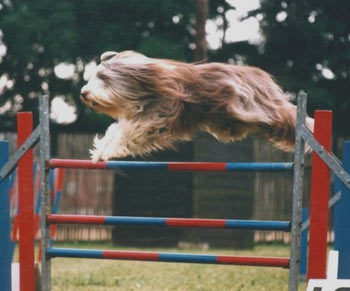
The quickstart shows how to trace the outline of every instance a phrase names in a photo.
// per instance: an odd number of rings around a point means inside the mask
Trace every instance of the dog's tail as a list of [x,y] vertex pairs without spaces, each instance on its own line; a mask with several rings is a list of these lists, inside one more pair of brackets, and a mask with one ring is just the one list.
[[[268,126],[265,132],[266,137],[278,148],[284,151],[294,151],[295,147],[296,131],[296,106],[292,105],[286,110],[282,110],[282,112],[279,112],[279,118],[275,120],[274,124]],[[312,133],[314,129],[314,119],[307,116],[306,121],[306,126]],[[305,148],[305,152],[310,152],[311,150],[306,143]]]

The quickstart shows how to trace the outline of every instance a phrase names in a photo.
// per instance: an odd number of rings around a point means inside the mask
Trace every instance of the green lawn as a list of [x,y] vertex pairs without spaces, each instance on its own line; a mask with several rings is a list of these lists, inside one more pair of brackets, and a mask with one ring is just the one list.
[[[288,278],[288,270],[275,268],[208,265],[142,262],[101,260],[87,259],[75,259],[57,258],[52,260],[52,290],[56,291],[105,290],[194,290],[221,290],[248,291],[253,290],[280,291],[287,290]],[[236,255],[281,256],[289,256],[289,250],[287,246],[275,245],[261,245],[252,250],[239,251],[225,250],[214,250],[204,251],[192,249],[168,249],[159,251],[195,253],[225,254]],[[104,244],[82,244],[78,245],[66,244],[57,244],[58,247],[78,247],[111,249],[112,245]],[[305,290],[305,285],[301,285],[300,290]],[[143,250],[158,251],[153,249],[141,249]]]

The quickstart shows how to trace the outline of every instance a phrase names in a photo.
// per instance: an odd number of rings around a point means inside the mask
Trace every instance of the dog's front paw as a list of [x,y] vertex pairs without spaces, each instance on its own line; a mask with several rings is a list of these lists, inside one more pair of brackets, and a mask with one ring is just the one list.
[[125,157],[131,154],[128,146],[124,139],[120,138],[122,137],[121,131],[117,130],[118,128],[116,124],[112,124],[108,129],[105,136],[103,138],[99,138],[96,136],[93,142],[93,147],[90,151],[90,155],[93,162],[102,161],[106,161],[112,158],[120,158]]
[[90,151],[90,154],[91,160],[95,163],[102,160],[102,155],[103,153],[96,148],[92,149],[90,149],[89,153]]
[[101,156],[101,160],[106,161],[112,158],[123,158],[128,156],[129,154],[130,156],[130,151],[125,147],[120,146],[116,147],[106,147],[103,151]]
[[90,150],[90,155],[93,162],[104,161],[106,161],[112,158],[122,158],[127,156],[131,154],[130,153],[127,149],[123,147],[119,147],[116,149],[112,147],[97,148],[95,147],[95,148]]
[[91,159],[93,162],[97,162],[102,160],[103,148],[104,148],[103,139],[99,139],[97,135],[96,135],[93,142],[93,148],[89,151]]

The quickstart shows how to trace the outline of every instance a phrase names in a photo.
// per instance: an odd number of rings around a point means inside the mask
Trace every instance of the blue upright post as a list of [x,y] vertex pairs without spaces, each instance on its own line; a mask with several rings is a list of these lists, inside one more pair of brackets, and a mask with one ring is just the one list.
[[[10,236],[10,212],[9,189],[9,177],[5,177],[0,183],[0,290],[7,291],[11,291],[11,264],[12,256]],[[0,141],[0,169],[5,165],[8,160],[9,154],[9,146],[8,142]]]
[[[335,182],[335,193],[337,193],[340,189],[341,193],[341,197],[339,201],[335,204],[334,215],[334,228],[335,238],[334,249],[339,251],[338,279],[350,279],[350,190],[341,182],[336,177]],[[343,149],[343,168],[350,174],[350,142],[344,142]]]
[[[300,247],[301,247],[300,254],[300,278],[302,279],[306,279],[307,269],[307,261],[308,243],[308,239],[309,227],[302,229]],[[302,223],[304,224],[309,218],[309,213],[308,208],[303,208],[302,211]]]

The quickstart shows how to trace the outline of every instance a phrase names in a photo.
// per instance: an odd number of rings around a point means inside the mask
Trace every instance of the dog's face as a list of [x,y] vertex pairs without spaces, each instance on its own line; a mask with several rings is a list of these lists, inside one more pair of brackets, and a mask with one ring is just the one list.
[[121,74],[120,69],[122,67],[132,67],[137,65],[140,66],[152,63],[152,59],[148,58],[141,54],[131,51],[125,51],[120,53],[114,52],[106,52],[101,55],[101,62],[96,68],[88,82],[81,90],[80,98],[82,102],[96,111],[109,115],[115,119],[127,113],[125,111],[130,110],[130,101],[128,105],[123,98],[129,94],[126,90],[129,86],[126,84],[132,82],[129,76]]
[[120,53],[114,52],[106,52],[101,55],[101,62],[97,67],[93,75],[85,86],[81,90],[81,101],[98,112],[106,114],[116,119],[133,119],[148,118],[152,118],[169,116],[168,120],[175,119],[179,115],[182,107],[182,103],[191,93],[194,81],[194,66],[189,64],[163,59],[149,58],[141,54],[131,51],[125,51]]

